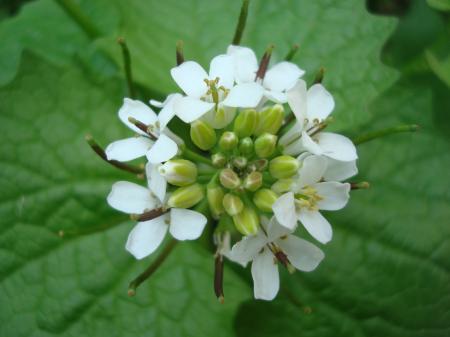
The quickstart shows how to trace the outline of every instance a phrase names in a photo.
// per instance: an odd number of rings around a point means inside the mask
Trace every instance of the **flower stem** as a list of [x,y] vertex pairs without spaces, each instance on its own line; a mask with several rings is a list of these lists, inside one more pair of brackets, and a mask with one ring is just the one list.
[[364,143],[377,138],[383,137],[387,135],[404,132],[414,132],[418,130],[419,126],[415,124],[410,124],[412,125],[400,125],[396,126],[367,133],[356,137],[352,139],[353,143],[357,145]]
[[66,13],[79,25],[89,38],[94,39],[100,37],[101,33],[88,16],[86,16],[77,4],[72,0],[55,0]]
[[212,164],[211,160],[185,147],[182,152],[184,156],[185,157],[190,160],[196,162],[212,165]]
[[124,65],[125,75],[127,83],[129,95],[132,99],[136,98],[135,88],[134,87],[132,73],[130,52],[124,38],[123,37],[119,37],[117,41],[121,48],[122,52],[123,61]]
[[133,297],[136,293],[136,290],[139,286],[141,284],[154,274],[170,254],[178,242],[178,241],[172,238],[167,244],[157,257],[148,268],[132,281],[130,282],[128,290],[128,295]]
[[238,22],[236,28],[234,36],[232,42],[233,45],[239,45],[241,41],[242,37],[245,27],[248,14],[248,9],[250,0],[243,0],[242,3],[241,9]]

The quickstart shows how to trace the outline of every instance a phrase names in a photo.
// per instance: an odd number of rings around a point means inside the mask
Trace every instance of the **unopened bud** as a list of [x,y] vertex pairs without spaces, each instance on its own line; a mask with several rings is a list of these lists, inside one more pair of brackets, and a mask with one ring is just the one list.
[[284,110],[283,106],[279,104],[274,105],[260,112],[259,119],[259,123],[257,128],[254,134],[258,136],[264,133],[277,134],[277,133],[281,126],[284,118]]
[[184,208],[189,208],[195,205],[204,198],[204,191],[202,186],[198,184],[194,184],[187,186],[178,188],[172,193],[167,202],[169,207]]
[[245,179],[243,184],[245,189],[246,189],[253,192],[257,190],[262,186],[263,176],[261,172],[257,171],[252,171],[254,172],[249,173]]
[[238,169],[244,169],[247,165],[248,161],[246,157],[238,156],[233,159],[233,166]]
[[219,168],[224,167],[227,161],[227,157],[222,153],[219,152],[212,155],[211,158],[213,166]]
[[237,230],[244,235],[255,235],[258,231],[259,223],[259,219],[255,209],[246,206],[241,212],[233,217],[233,221]]
[[261,172],[265,170],[268,164],[268,160],[266,159],[261,159],[253,161],[248,165],[250,171],[259,171]]
[[278,195],[273,191],[265,188],[266,189],[261,189],[256,192],[253,197],[253,201],[258,208],[259,209],[264,212],[271,212],[273,203],[278,199]]
[[256,153],[259,158],[267,158],[271,156],[274,152],[276,148],[277,140],[277,136],[267,133],[265,133],[261,135],[255,140],[255,147],[254,145],[255,151]]
[[207,189],[207,198],[209,206],[209,207],[214,218],[218,219],[223,212],[224,212],[223,203],[224,192],[222,188],[222,187],[215,185],[217,186],[208,186]]
[[216,143],[217,139],[215,131],[210,125],[205,122],[200,120],[195,120],[191,125],[190,132],[190,136],[194,144],[198,147],[203,150],[208,150],[212,148]]
[[299,163],[297,159],[293,157],[285,155],[283,155],[275,158],[270,161],[269,166],[269,172],[274,178],[279,179],[289,178],[296,174],[299,168]]
[[241,138],[251,136],[254,132],[257,126],[258,122],[258,113],[253,109],[247,109],[240,112],[236,118],[234,124],[234,131],[240,139]]
[[219,176],[219,179],[222,185],[226,188],[230,189],[234,189],[240,186],[241,182],[240,178],[238,176],[233,170],[229,168],[224,168],[221,172]]
[[227,151],[234,149],[237,145],[239,141],[238,137],[235,133],[230,131],[225,131],[222,135],[219,140],[219,146],[222,150]]
[[223,202],[223,206],[226,212],[231,216],[237,215],[239,213],[243,210],[244,206],[243,202],[242,201],[238,196],[228,193],[224,195]]
[[241,140],[239,146],[239,150],[241,153],[242,154],[246,155],[252,153],[254,148],[253,141],[250,137],[246,137],[242,139]]
[[170,184],[177,186],[186,186],[191,184],[195,182],[197,177],[197,169],[196,165],[192,162],[184,159],[173,159],[166,162],[161,166],[160,165],[159,171],[165,178]]
[[278,194],[282,194],[286,192],[290,191],[293,183],[293,180],[291,179],[279,179],[281,180],[277,180],[271,187],[271,190]]

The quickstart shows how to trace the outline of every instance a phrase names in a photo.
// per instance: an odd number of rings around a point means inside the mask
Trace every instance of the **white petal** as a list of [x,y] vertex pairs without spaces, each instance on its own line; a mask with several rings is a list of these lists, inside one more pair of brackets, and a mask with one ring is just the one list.
[[317,141],[319,145],[323,150],[323,154],[329,157],[337,160],[346,161],[352,161],[358,158],[355,146],[354,145],[349,138],[335,133],[321,132],[316,137]]
[[208,75],[204,69],[197,63],[193,61],[186,61],[180,65],[171,69],[171,73],[172,77],[179,87],[189,96],[196,98],[198,98],[205,94],[207,90],[207,86],[204,80],[208,79]]
[[297,120],[303,128],[305,118],[307,118],[307,90],[306,81],[299,79],[296,84],[292,89],[287,92],[287,101],[289,106],[293,112]]
[[327,220],[317,211],[312,211],[305,209],[301,209],[298,215],[300,221],[308,232],[317,240],[322,243],[325,244],[331,240],[332,236],[332,230],[331,226]]
[[269,90],[264,90],[264,96],[266,97],[273,102],[281,104],[283,104],[287,102],[287,97],[286,93],[282,92],[275,91]]
[[288,90],[292,88],[296,84],[298,79],[304,74],[303,70],[293,63],[285,61],[276,64],[267,71],[264,78],[264,85],[267,89],[280,92]]
[[321,155],[325,152],[324,151],[321,146],[314,141],[306,132],[302,132],[301,143],[302,148],[307,151],[313,154],[317,155]]
[[214,80],[217,76],[219,79],[218,87],[223,86],[228,89],[232,87],[234,82],[234,68],[233,57],[230,55],[218,55],[212,59],[210,64],[209,79]]
[[298,172],[299,176],[298,186],[301,188],[302,187],[313,184],[320,181],[326,169],[327,165],[327,158],[322,156],[313,155],[309,155],[302,161],[302,165]]
[[327,181],[342,181],[347,179],[357,174],[358,170],[356,164],[356,160],[352,161],[345,162],[336,160],[335,159],[327,158],[328,160],[327,168],[324,174],[324,179]]
[[233,245],[232,249],[228,256],[229,259],[240,264],[244,267],[255,257],[264,246],[268,242],[264,235],[259,232],[254,236],[244,236],[240,241]]
[[299,139],[301,135],[303,129],[301,123],[297,121],[296,121],[292,127],[279,139],[279,144],[280,144],[285,147],[297,139]]
[[230,45],[227,50],[227,54],[231,55],[233,58],[235,79],[237,83],[243,83],[254,82],[258,68],[258,62],[255,53],[250,48],[238,46]]
[[156,200],[151,195],[148,189],[137,184],[125,181],[120,181],[113,184],[111,191],[107,197],[107,201],[110,206],[120,211],[130,214],[140,214],[146,211],[155,208],[156,204]]
[[230,107],[234,107],[249,108],[256,107],[261,100],[263,96],[264,90],[260,84],[254,82],[252,83],[247,83],[239,84],[233,87],[226,98],[222,103],[223,104]]
[[176,143],[170,138],[164,134],[161,134],[158,139],[152,147],[146,154],[148,161],[153,164],[157,164],[166,161],[170,159],[176,155],[178,151],[178,147]]
[[279,197],[275,202],[272,207],[272,209],[276,218],[281,225],[287,228],[292,230],[296,227],[297,219],[294,199],[294,195],[292,192],[288,192]]
[[315,269],[323,259],[325,255],[324,254],[321,249],[320,249],[313,244],[307,241],[297,237],[293,235],[288,235],[287,237],[278,240],[277,243],[281,248],[286,255],[293,266],[299,270],[306,272],[309,272]]
[[202,214],[193,210],[177,208],[172,208],[170,212],[170,225],[169,230],[173,237],[179,240],[193,240],[199,238],[207,222],[207,218]]
[[265,226],[267,234],[267,241],[274,241],[280,238],[281,237],[289,234],[292,233],[292,230],[288,229],[280,224],[276,218],[275,216],[270,219],[269,223]]
[[258,254],[253,261],[251,269],[253,279],[254,287],[254,297],[257,299],[270,300],[274,299],[279,289],[279,279],[278,268],[273,255],[268,249],[264,249],[262,253]]
[[139,222],[132,230],[129,234],[125,249],[130,252],[137,259],[141,259],[153,253],[159,246],[163,240],[168,228],[166,221],[168,220],[168,213],[151,220],[143,222]]
[[308,119],[312,121],[316,119],[320,121],[324,120],[333,111],[335,104],[333,97],[325,88],[322,84],[315,84],[310,87],[307,93],[307,113]]
[[115,160],[123,162],[133,160],[140,157],[144,156],[154,142],[148,138],[144,137],[132,137],[116,141],[108,145],[105,151],[106,156],[108,160]]
[[157,100],[151,99],[149,100],[149,104],[157,108],[162,108],[164,105],[165,101],[162,102]]
[[120,120],[131,129],[139,134],[146,135],[146,133],[138,128],[133,124],[129,122],[128,118],[132,117],[141,122],[147,125],[154,124],[157,120],[157,116],[155,112],[149,107],[143,103],[137,100],[133,100],[125,97],[123,104],[118,113]]
[[165,198],[167,186],[167,182],[165,178],[160,174],[159,169],[160,164],[154,165],[150,163],[146,163],[146,173],[148,185],[151,192],[155,194],[158,199],[163,203]]
[[159,125],[160,130],[164,130],[167,125],[175,115],[174,104],[176,100],[182,98],[182,94],[170,94],[164,103],[164,105],[158,115]]
[[317,203],[318,208],[324,210],[338,210],[343,208],[347,203],[349,199],[350,184],[346,183],[334,182],[322,182],[314,185],[314,187],[317,191],[318,195],[324,198]]
[[186,123],[190,123],[196,120],[209,111],[214,107],[214,103],[205,102],[195,98],[189,97],[184,97],[179,99],[175,100],[174,105],[174,109],[176,114],[180,119]]

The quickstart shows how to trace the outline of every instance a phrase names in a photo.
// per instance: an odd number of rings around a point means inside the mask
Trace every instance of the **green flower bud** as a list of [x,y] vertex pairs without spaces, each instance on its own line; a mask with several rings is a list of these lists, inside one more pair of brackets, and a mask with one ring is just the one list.
[[299,164],[298,160],[293,157],[285,155],[283,155],[275,158],[270,161],[269,166],[269,172],[274,178],[279,179],[289,178],[296,174],[299,168]]
[[219,140],[219,146],[222,150],[227,151],[234,149],[237,145],[239,141],[238,137],[235,133],[230,131],[225,131],[222,135]]
[[241,153],[245,155],[247,154],[251,154],[253,151],[253,141],[250,137],[246,137],[240,140],[239,149]]
[[215,130],[211,126],[205,122],[200,120],[195,120],[191,125],[190,132],[190,136],[194,144],[198,147],[203,150],[208,150],[212,148],[216,143],[217,139]]
[[272,212],[272,206],[274,202],[278,199],[278,195],[273,191],[269,189],[264,188],[259,190],[255,193],[253,197],[253,201],[258,208],[260,210],[264,212]]
[[188,186],[178,188],[173,192],[169,198],[167,203],[169,207],[184,208],[189,208],[195,205],[199,202],[204,198],[204,190],[202,186],[196,183]]
[[234,189],[240,186],[241,185],[241,181],[237,174],[231,169],[230,168],[226,168],[221,171],[221,172],[219,176],[219,179],[222,185],[226,188],[230,189]]
[[258,113],[253,109],[247,109],[240,112],[236,118],[234,124],[234,131],[238,136],[240,138],[251,136],[253,134],[258,123]]
[[208,186],[207,189],[207,198],[209,206],[209,207],[214,218],[218,219],[223,213],[224,212],[223,203],[224,192],[221,186],[215,185],[217,186]]
[[255,151],[258,157],[263,158],[267,158],[271,156],[275,151],[277,142],[277,136],[267,133],[265,133],[261,135],[255,140]]
[[281,126],[284,118],[284,110],[283,106],[279,104],[274,105],[260,112],[259,117],[259,121],[258,126],[255,131],[255,135],[259,136],[264,133],[277,134],[277,133]]
[[161,166],[160,165],[159,171],[165,178],[170,184],[177,186],[186,186],[191,184],[195,182],[197,177],[197,166],[193,162],[183,159],[173,159],[166,162]]
[[241,212],[233,217],[233,221],[237,230],[244,235],[254,235],[257,233],[259,225],[259,219],[257,214],[255,210],[251,207],[246,206]]
[[278,194],[282,194],[291,190],[291,188],[293,181],[292,179],[281,179],[277,181],[271,186],[272,191],[273,191]]
[[253,192],[257,190],[262,186],[263,176],[261,172],[257,171],[254,171],[247,175],[245,179],[243,184],[245,189],[246,189]]
[[264,171],[268,164],[268,160],[266,159],[261,159],[253,161],[248,165],[250,171],[260,171],[260,172]]
[[244,169],[247,165],[248,161],[246,157],[238,156],[233,159],[233,166],[238,169]]
[[213,166],[219,168],[224,167],[227,161],[227,157],[222,153],[218,152],[218,153],[212,155],[211,158]]
[[242,201],[238,196],[228,193],[224,195],[223,202],[223,206],[226,212],[231,216],[237,215],[239,213],[243,210],[244,206],[243,202]]

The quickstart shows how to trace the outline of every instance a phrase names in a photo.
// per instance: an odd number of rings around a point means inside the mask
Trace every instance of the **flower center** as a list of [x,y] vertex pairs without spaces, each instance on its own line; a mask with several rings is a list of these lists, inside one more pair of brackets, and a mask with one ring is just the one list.
[[295,204],[298,209],[305,208],[309,210],[312,210],[317,211],[318,209],[317,203],[322,200],[324,198],[319,195],[318,194],[316,189],[310,186],[306,186],[300,190],[300,192],[295,195]]
[[204,79],[204,80],[208,88],[206,94],[201,98],[205,101],[212,102],[216,104],[216,109],[217,111],[218,104],[225,99],[229,91],[228,89],[227,89],[223,86],[217,86],[219,82],[219,77],[217,77],[213,80],[208,79]]

